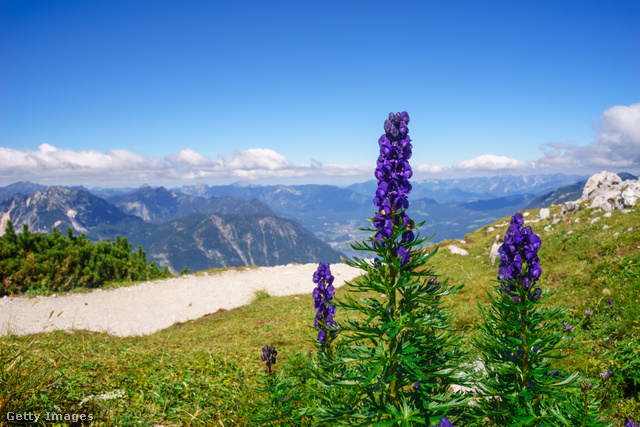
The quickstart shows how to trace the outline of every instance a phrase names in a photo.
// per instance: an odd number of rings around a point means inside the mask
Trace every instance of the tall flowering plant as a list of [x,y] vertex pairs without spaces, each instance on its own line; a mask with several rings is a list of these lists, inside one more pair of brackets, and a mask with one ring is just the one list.
[[522,213],[516,213],[511,219],[503,244],[499,249],[500,265],[494,293],[489,293],[490,304],[488,308],[479,305],[484,322],[479,325],[480,332],[475,341],[475,346],[480,350],[485,372],[478,382],[477,418],[488,419],[492,426],[526,426],[553,425],[590,426],[603,425],[598,418],[595,405],[589,402],[588,387],[582,387],[580,396],[580,379],[577,374],[566,374],[551,365],[551,360],[565,358],[563,351],[571,347],[572,326],[561,320],[567,310],[555,307],[551,308],[544,305],[553,295],[542,290],[538,281],[542,273],[538,252],[542,245],[541,239],[529,226],[525,227]]
[[334,327],[338,324],[332,319],[336,312],[336,307],[330,303],[335,294],[335,290],[333,286],[334,277],[331,273],[329,264],[321,262],[313,276],[313,281],[318,286],[313,290],[314,308],[317,310],[314,323],[314,327],[318,330],[318,340],[323,346],[327,345],[327,339],[331,340],[334,335],[339,331]]
[[[461,382],[462,377],[457,370],[459,356],[454,339],[449,333],[450,317],[442,305],[442,297],[453,294],[459,290],[437,280],[435,272],[426,265],[437,252],[427,253],[421,247],[427,239],[416,235],[417,224],[408,216],[411,170],[409,160],[412,154],[408,113],[390,114],[384,125],[384,133],[378,141],[380,152],[376,168],[377,188],[373,201],[377,211],[371,221],[373,228],[364,229],[372,233],[372,237],[361,243],[351,244],[353,250],[373,252],[373,261],[357,257],[343,260],[347,264],[365,271],[364,278],[347,284],[346,296],[333,299],[333,306],[348,316],[344,321],[335,321],[331,311],[318,312],[316,319],[322,326],[317,339],[326,339],[325,326],[339,331],[340,339],[335,340],[333,349],[316,360],[318,388],[316,394],[318,400],[317,417],[320,421],[334,425],[448,425],[450,419],[444,418],[466,403],[465,399],[452,395],[449,386]],[[329,318],[332,323],[321,324]],[[322,306],[316,299],[317,309]]]

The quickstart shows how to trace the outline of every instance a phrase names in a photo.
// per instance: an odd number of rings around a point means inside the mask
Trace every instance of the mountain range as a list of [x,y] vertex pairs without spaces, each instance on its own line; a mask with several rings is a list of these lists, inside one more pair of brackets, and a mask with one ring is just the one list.
[[[328,185],[264,186],[238,184],[214,186],[198,184],[169,189],[146,186],[135,189],[86,188],[82,187],[51,187],[27,182],[13,184],[0,189],[0,233],[4,232],[7,219],[11,218],[17,231],[26,222],[32,231],[49,232],[53,226],[63,229],[70,227],[77,233],[84,232],[91,240],[114,238],[116,234],[128,237],[133,246],[142,245],[151,259],[175,272],[186,266],[191,270],[216,267],[252,264],[269,265],[292,262],[338,261],[340,254],[355,254],[348,244],[368,238],[371,233],[357,229],[371,227],[366,219],[374,216],[375,210],[372,200],[377,184],[374,180],[343,188]],[[424,180],[413,183],[408,214],[418,223],[425,221],[420,231],[422,236],[435,236],[431,243],[463,237],[468,232],[525,208],[532,209],[579,198],[586,181],[582,175],[557,175],[507,176],[453,180]],[[635,179],[633,175],[620,173],[622,179]]]
[[[26,224],[31,232],[50,233],[53,227],[63,230],[70,228],[76,234],[84,233],[89,239],[95,241],[109,239],[114,240],[117,235],[128,238],[133,247],[142,246],[150,260],[155,261],[161,267],[167,266],[174,274],[186,267],[193,271],[219,267],[254,265],[270,266],[290,263],[329,262],[339,262],[341,254],[295,221],[277,216],[266,206],[257,200],[250,201],[228,197],[205,199],[169,193],[163,189],[143,188],[135,192],[136,197],[120,199],[121,203],[138,214],[145,214],[147,222],[138,216],[126,213],[117,206],[82,189],[71,190],[53,186],[39,190],[28,182],[25,187],[36,190],[34,194],[13,193],[0,203],[0,236],[4,233],[7,221],[11,220],[17,232]],[[170,219],[159,224],[150,221],[161,217]],[[167,204],[166,212],[158,208],[163,201]],[[181,212],[187,212],[178,218],[170,218]],[[220,207],[219,212],[205,210]],[[14,184],[13,190],[20,188],[20,184]],[[133,199],[147,202],[136,204]]]

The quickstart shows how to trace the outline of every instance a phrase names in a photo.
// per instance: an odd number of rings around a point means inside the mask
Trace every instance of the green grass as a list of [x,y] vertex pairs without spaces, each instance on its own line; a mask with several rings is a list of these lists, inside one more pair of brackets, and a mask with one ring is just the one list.
[[[41,391],[29,395],[30,409],[91,415],[96,421],[91,425],[246,426],[256,398],[251,389],[264,365],[259,358],[264,344],[275,345],[279,358],[276,369],[282,369],[295,354],[305,354],[312,350],[316,333],[312,326],[315,312],[311,295],[275,297],[264,291],[257,291],[251,304],[231,310],[222,310],[193,321],[178,324],[148,336],[121,338],[85,331],[47,333],[24,337],[9,336],[0,338],[0,346],[11,354],[21,353],[20,365],[2,364],[15,380],[0,385],[24,396],[33,377],[33,388]],[[633,347],[640,339],[640,282],[640,212],[625,215],[617,211],[592,225],[589,210],[581,209],[577,214],[565,216],[560,223],[545,231],[548,221],[530,224],[543,241],[539,254],[543,271],[541,285],[556,292],[554,301],[571,309],[567,322],[576,325],[575,334],[578,345],[565,364],[594,378],[607,369],[628,372],[637,363],[640,376],[640,347]],[[487,304],[486,292],[497,275],[498,262],[492,267],[489,261],[489,251],[497,233],[504,236],[507,226],[496,226],[509,220],[504,218],[490,225],[496,229],[488,233],[488,225],[466,235],[464,244],[452,240],[441,242],[433,259],[438,271],[454,284],[464,284],[462,291],[448,301],[454,313],[455,329],[466,338],[465,350],[480,318],[477,304]],[[609,403],[617,426],[625,416],[640,419],[639,395],[627,394],[634,387],[626,384],[624,377],[616,377]],[[470,251],[468,256],[452,255],[446,247],[453,243]],[[20,399],[4,403],[4,410],[23,411]],[[559,216],[560,206],[553,206],[550,212]],[[594,315],[586,319],[584,309],[591,309]],[[532,210],[526,220],[534,219],[538,211]],[[337,291],[338,298],[347,291],[342,288]],[[610,296],[613,301],[611,308],[605,305]],[[119,397],[105,399],[107,392]],[[422,236],[433,231],[421,230]]]

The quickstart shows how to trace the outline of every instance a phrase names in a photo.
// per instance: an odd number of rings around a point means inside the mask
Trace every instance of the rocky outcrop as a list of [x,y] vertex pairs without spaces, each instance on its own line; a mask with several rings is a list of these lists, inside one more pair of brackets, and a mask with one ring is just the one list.
[[600,173],[592,176],[585,185],[582,196],[577,202],[581,202],[591,200],[588,208],[601,208],[606,211],[619,210],[634,206],[640,197],[640,179],[623,181],[617,174],[604,171]]

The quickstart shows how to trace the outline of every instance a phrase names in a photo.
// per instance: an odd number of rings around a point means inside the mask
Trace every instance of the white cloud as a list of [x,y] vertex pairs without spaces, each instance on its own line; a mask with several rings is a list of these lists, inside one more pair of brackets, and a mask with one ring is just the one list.
[[495,172],[509,170],[515,170],[525,168],[528,163],[512,158],[490,154],[486,154],[475,158],[463,161],[452,167],[461,171],[468,172],[488,171]]
[[212,160],[206,157],[205,157],[189,148],[185,149],[181,149],[178,154],[178,156],[171,155],[167,156],[167,160],[175,164],[181,164],[191,166],[202,166],[209,165],[213,164]]
[[605,110],[601,116],[601,122],[598,128],[598,134],[594,142],[584,147],[578,147],[570,143],[558,143],[552,142],[545,144],[542,149],[553,148],[536,161],[537,166],[542,169],[551,169],[555,171],[562,167],[577,171],[591,171],[603,169],[636,170],[640,168],[640,103],[627,106],[614,106]]
[[442,172],[443,168],[441,166],[428,164],[429,163],[423,163],[411,168],[414,172],[423,173],[438,173]]
[[373,175],[373,168],[344,165],[324,165],[320,162],[314,160],[311,165],[294,165],[285,156],[271,149],[259,148],[235,151],[230,155],[222,155],[215,161],[188,148],[162,158],[145,156],[121,149],[104,153],[93,150],[74,151],[61,149],[48,144],[41,144],[37,151],[27,150],[18,150],[0,147],[0,179],[9,183],[20,180],[65,181],[77,184],[87,183],[102,185],[106,182],[124,184],[129,183],[134,185],[145,182],[199,180],[261,180],[273,178],[320,177],[352,177],[363,180],[371,179]]
[[292,167],[291,162],[282,155],[271,149],[255,148],[256,149],[241,150],[235,151],[231,157],[231,161],[224,163],[226,168],[238,170],[255,170],[253,169],[279,170]]

